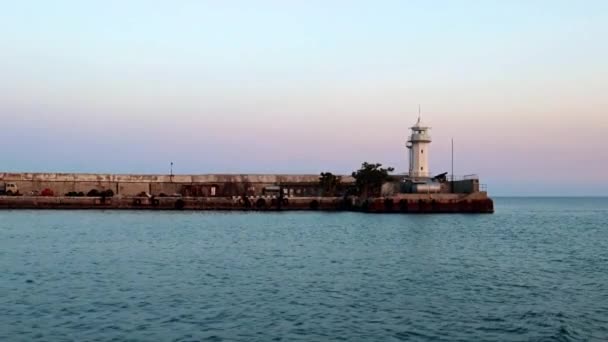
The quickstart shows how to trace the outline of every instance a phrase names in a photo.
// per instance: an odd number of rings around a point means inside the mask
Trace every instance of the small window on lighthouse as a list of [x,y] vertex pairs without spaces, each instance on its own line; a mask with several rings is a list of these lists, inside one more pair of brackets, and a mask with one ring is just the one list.
[[421,171],[423,171],[423,167],[421,167]]
[[421,154],[424,153],[424,150],[421,150]]

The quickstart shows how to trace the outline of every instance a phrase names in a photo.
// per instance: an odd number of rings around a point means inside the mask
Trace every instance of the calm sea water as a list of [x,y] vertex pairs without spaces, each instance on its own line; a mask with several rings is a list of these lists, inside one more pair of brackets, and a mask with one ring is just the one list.
[[273,213],[77,211],[0,211],[0,341],[199,341],[331,341],[413,341],[531,341],[608,340],[608,199],[530,199],[500,198],[495,201],[497,212],[493,215],[379,215],[355,213]]

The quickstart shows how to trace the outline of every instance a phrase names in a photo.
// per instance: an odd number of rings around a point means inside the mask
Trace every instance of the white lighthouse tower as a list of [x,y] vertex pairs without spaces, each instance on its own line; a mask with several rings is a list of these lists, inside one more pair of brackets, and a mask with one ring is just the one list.
[[411,134],[407,142],[407,146],[409,153],[409,176],[413,178],[421,178],[430,177],[429,162],[429,146],[431,142],[431,137],[429,134],[430,127],[424,125],[421,121],[420,111],[417,122],[411,129]]

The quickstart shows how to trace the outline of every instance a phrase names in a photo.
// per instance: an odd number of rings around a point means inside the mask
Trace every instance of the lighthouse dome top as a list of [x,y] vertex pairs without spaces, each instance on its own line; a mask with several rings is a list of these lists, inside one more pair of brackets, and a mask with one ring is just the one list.
[[427,130],[432,128],[426,125],[421,121],[421,117],[419,116],[417,121],[415,125],[411,127],[411,129],[416,130]]

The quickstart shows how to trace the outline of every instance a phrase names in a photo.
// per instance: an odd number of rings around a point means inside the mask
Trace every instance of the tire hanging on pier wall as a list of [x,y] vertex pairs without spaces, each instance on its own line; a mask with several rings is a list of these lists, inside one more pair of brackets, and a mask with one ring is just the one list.
[[368,212],[369,210],[370,205],[370,201],[366,199],[361,205],[361,210],[364,212]]
[[402,212],[408,212],[408,201],[404,199],[401,199],[399,203],[399,210]]
[[419,199],[418,202],[418,212],[422,213],[426,212],[426,201],[422,199]]
[[384,210],[387,212],[392,212],[394,207],[394,202],[392,198],[386,198],[384,201]]
[[243,196],[242,199],[242,200],[244,207],[248,209],[251,208],[252,205],[251,202],[247,196]]
[[319,208],[319,202],[316,200],[314,200],[310,202],[309,207],[312,210],[318,210]]
[[440,212],[440,209],[438,204],[436,200],[434,199],[432,199],[431,202],[431,211],[434,212]]

